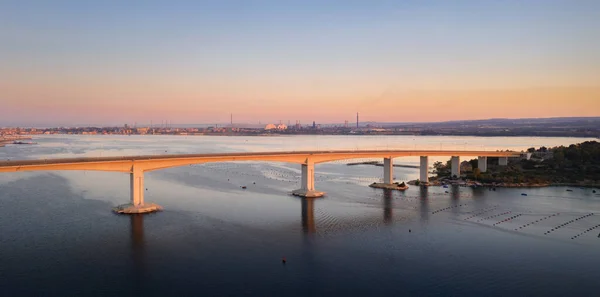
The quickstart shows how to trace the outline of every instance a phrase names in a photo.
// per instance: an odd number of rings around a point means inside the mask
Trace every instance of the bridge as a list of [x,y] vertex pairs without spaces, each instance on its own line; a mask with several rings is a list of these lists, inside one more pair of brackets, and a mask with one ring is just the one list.
[[417,150],[361,150],[355,151],[347,150],[343,151],[317,151],[273,152],[225,153],[203,154],[151,155],[142,156],[98,157],[30,160],[0,161],[0,172],[34,171],[49,170],[86,170],[119,172],[130,173],[130,203],[119,206],[114,210],[120,213],[141,213],[155,211],[162,208],[158,205],[151,203],[146,204],[144,200],[144,173],[150,171],[181,166],[217,162],[246,161],[263,161],[293,163],[301,165],[301,188],[292,192],[295,195],[308,198],[322,197],[325,193],[315,190],[314,175],[314,168],[315,164],[341,160],[364,158],[384,158],[384,184],[393,184],[393,159],[400,157],[420,157],[420,182],[428,183],[428,156],[451,156],[451,176],[460,176],[460,156],[478,156],[478,167],[482,173],[487,171],[487,157],[499,157],[499,165],[508,165],[508,157],[520,157],[522,153],[516,152]]

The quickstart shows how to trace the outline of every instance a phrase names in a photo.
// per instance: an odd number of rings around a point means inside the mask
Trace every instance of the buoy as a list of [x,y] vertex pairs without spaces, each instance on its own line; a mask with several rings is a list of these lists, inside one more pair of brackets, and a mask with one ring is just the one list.
[[287,261],[285,257],[282,257],[282,263],[285,264],[286,264]]
[[411,233],[411,229],[409,229],[409,233]]

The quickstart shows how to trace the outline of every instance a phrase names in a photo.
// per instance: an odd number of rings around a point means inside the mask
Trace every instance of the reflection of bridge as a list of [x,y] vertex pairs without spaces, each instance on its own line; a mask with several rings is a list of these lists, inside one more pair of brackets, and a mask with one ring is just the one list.
[[320,197],[325,193],[314,190],[314,164],[339,160],[363,158],[384,158],[384,183],[393,184],[393,157],[420,156],[420,180],[424,182],[428,181],[428,156],[452,156],[452,175],[460,175],[460,156],[479,156],[479,168],[484,173],[487,168],[487,157],[500,157],[500,165],[507,165],[507,157],[519,157],[521,153],[513,152],[473,151],[397,150],[367,150],[363,151],[321,151],[232,153],[163,155],[85,158],[4,161],[0,163],[0,172],[52,170],[87,170],[125,172],[130,174],[130,188],[131,204],[122,206],[116,211],[128,213],[135,213],[152,211],[158,209],[158,205],[150,204],[144,204],[144,172],[174,167],[214,162],[245,161],[269,161],[301,164],[302,174],[301,189],[294,191],[295,195],[306,197]]
[[[337,231],[341,229],[345,230],[355,228],[360,228],[366,226],[392,225],[394,221],[395,211],[394,205],[393,190],[387,189],[383,189],[381,200],[381,208],[383,212],[382,217],[368,217],[358,218],[353,216],[349,219],[335,219],[337,226],[333,227],[327,224],[319,225],[315,213],[315,203],[316,199],[306,198],[301,198],[301,222],[303,232],[309,234],[318,232],[319,229],[325,232]],[[420,215],[421,219],[427,221],[429,214],[428,187],[419,187],[419,194],[418,198],[420,205]],[[458,192],[457,187],[453,187],[453,194]]]

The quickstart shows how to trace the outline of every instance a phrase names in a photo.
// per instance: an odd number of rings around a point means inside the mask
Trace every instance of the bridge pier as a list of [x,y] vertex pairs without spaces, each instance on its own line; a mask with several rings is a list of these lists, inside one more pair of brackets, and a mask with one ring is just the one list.
[[499,165],[502,166],[507,166],[508,164],[508,157],[499,157]]
[[481,173],[487,172],[487,157],[485,156],[479,156],[478,159],[478,167]]
[[455,177],[460,177],[460,157],[458,156],[452,156],[451,161],[451,175],[452,177],[457,176]]
[[391,158],[384,158],[384,183],[389,185],[393,184],[393,168],[394,170],[393,163],[393,158],[389,157]]
[[384,157],[384,174],[383,183],[377,183],[375,182],[369,185],[370,187],[374,188],[378,188],[390,190],[404,190],[408,189],[408,186],[396,183],[394,183],[394,177],[393,173],[394,169],[393,161],[393,157]]
[[146,213],[162,210],[162,207],[158,205],[153,203],[145,204],[144,199],[144,171],[140,168],[134,165],[131,170],[130,175],[130,203],[121,205],[113,209],[117,213],[129,214],[133,214]]
[[301,179],[301,188],[292,192],[292,194],[298,196],[308,198],[314,198],[321,197],[326,193],[322,192],[316,191],[314,185],[314,162],[307,160],[307,162],[301,165],[301,170],[302,174]]
[[427,184],[429,183],[428,178],[428,156],[421,156],[420,159],[420,183],[423,184]]

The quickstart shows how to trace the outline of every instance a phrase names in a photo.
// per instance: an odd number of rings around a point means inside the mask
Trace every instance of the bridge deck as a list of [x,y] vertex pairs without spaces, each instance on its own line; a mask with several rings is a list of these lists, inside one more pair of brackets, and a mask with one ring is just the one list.
[[293,151],[271,152],[252,152],[230,153],[179,154],[152,155],[99,157],[65,158],[50,159],[28,160],[18,160],[0,161],[0,167],[28,166],[43,165],[83,163],[115,162],[122,161],[141,161],[162,160],[185,159],[225,159],[230,158],[234,162],[236,157],[254,157],[258,160],[262,157],[312,157],[338,156],[343,158],[343,155],[348,155],[348,158],[373,157],[378,157],[384,155],[388,155],[393,157],[414,156],[477,156],[500,157],[516,157],[520,156],[520,152],[469,151],[402,150],[345,150],[343,151]]

